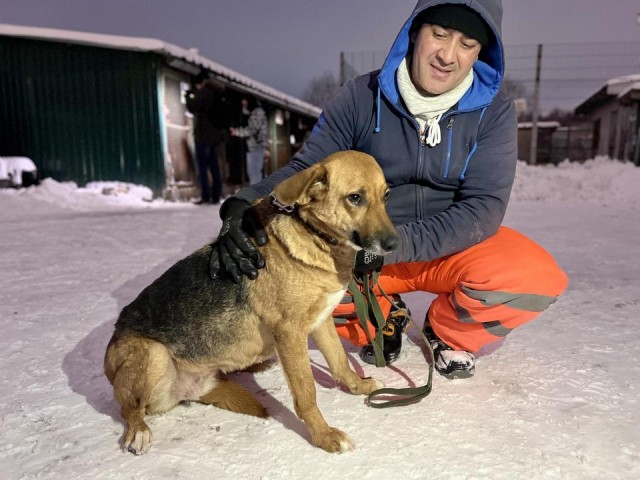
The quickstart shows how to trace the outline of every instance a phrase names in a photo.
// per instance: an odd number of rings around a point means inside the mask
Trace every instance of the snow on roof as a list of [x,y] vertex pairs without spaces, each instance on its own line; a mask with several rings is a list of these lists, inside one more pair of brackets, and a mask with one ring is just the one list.
[[619,92],[618,97],[619,98],[625,97],[627,95],[631,92],[634,91],[639,91],[640,89],[640,81],[635,82],[628,85],[622,90]]
[[[559,122],[555,121],[538,121],[537,124],[538,128],[558,128],[562,125]],[[519,122],[518,124],[518,128],[532,128],[532,122]]]
[[599,89],[582,102],[575,107],[574,112],[580,114],[589,112],[606,102],[613,96],[620,98],[632,90],[638,89],[634,85],[640,82],[640,74],[632,74],[608,79]]
[[640,73],[635,75],[629,75],[611,79],[607,81],[605,85],[607,94],[613,96],[620,96],[620,93],[627,90],[629,86],[635,83],[640,82]]
[[611,86],[621,84],[626,84],[632,82],[640,82],[640,73],[638,74],[633,74],[609,79],[605,84],[607,86]]
[[92,33],[67,30],[0,24],[0,35],[33,39],[54,41],[108,48],[135,51],[153,52],[183,60],[189,64],[203,67],[249,91],[270,100],[279,105],[293,110],[316,117],[320,115],[321,109],[316,106],[286,94],[250,78],[200,55],[196,49],[187,49],[152,38],[121,36]]

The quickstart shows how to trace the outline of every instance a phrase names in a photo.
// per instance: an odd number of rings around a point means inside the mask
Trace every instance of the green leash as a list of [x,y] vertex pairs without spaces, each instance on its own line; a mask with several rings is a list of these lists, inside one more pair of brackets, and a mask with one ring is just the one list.
[[[383,337],[382,330],[386,322],[373,288],[377,283],[380,273],[378,272],[364,274],[361,279],[354,277],[347,288],[352,295],[355,306],[356,313],[368,339],[374,349],[375,364],[378,368],[386,366],[383,354]],[[427,384],[420,387],[394,388],[387,387],[376,390],[370,393],[367,398],[367,404],[373,408],[387,408],[408,405],[418,402],[431,393],[432,388],[433,368],[435,361],[434,355],[430,343],[421,330],[415,324],[407,308],[406,313],[409,319],[409,323],[418,330],[425,343],[430,354],[429,372]],[[369,323],[377,326],[375,338],[372,338],[369,329]],[[383,296],[393,304],[393,302],[383,290],[379,288]],[[383,396],[392,396],[396,398],[386,400],[376,398]],[[375,320],[375,324],[371,320],[371,316]]]
[[[367,273],[363,275],[362,279],[353,278],[348,287],[353,299],[357,316],[366,335],[374,350],[376,368],[386,367],[386,362],[383,355],[383,339],[382,330],[386,321],[383,316],[380,306],[374,294],[372,294],[373,286],[377,281],[377,277],[373,278],[372,274]],[[373,324],[377,326],[375,338],[372,338],[369,329],[369,323]],[[375,324],[371,321],[371,317],[375,319]],[[372,295],[376,301],[371,301]]]

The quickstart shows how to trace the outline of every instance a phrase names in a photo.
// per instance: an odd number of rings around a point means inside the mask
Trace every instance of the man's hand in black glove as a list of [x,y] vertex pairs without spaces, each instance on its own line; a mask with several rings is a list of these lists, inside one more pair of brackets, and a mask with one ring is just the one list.
[[383,265],[384,257],[363,249],[357,251],[355,259],[354,270],[354,275],[361,276],[368,273],[370,274],[376,271],[380,271]]
[[258,277],[258,269],[265,267],[264,259],[251,239],[254,239],[257,245],[261,246],[267,244],[267,236],[263,226],[249,203],[240,199],[233,198],[226,201],[221,208],[221,214],[223,222],[218,238],[214,243],[210,259],[210,275],[213,279],[218,278],[223,271],[229,274],[235,283],[240,283],[243,274],[252,280]]

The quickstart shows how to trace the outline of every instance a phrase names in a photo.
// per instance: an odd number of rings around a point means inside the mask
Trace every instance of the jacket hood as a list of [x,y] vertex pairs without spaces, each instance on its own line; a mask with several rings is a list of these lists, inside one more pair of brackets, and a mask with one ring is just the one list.
[[485,21],[493,34],[487,46],[482,48],[479,58],[475,63],[473,68],[475,77],[473,85],[465,94],[459,102],[458,109],[462,111],[474,110],[490,103],[499,90],[504,74],[504,54],[501,33],[502,11],[502,0],[419,0],[410,16],[402,27],[392,46],[380,72],[379,79],[379,88],[393,105],[399,102],[399,93],[396,81],[396,71],[402,60],[408,53],[410,43],[409,32],[413,21],[420,12],[434,6],[442,4],[455,4],[464,5],[476,11]]

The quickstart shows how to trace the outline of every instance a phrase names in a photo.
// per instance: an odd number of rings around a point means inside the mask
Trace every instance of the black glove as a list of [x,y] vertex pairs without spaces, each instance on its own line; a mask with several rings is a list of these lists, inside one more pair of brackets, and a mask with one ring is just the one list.
[[380,271],[384,262],[384,257],[363,249],[357,251],[355,259],[354,270],[354,275],[361,276],[365,274],[370,274],[376,271]]
[[267,243],[266,233],[255,211],[248,202],[235,198],[231,198],[224,203],[221,209],[221,216],[224,221],[218,237],[214,243],[210,259],[210,275],[213,280],[221,274],[221,270],[229,274],[235,283],[240,283],[243,274],[253,280],[258,276],[258,269],[265,267],[264,259],[251,239],[253,238],[257,245],[261,246]]

